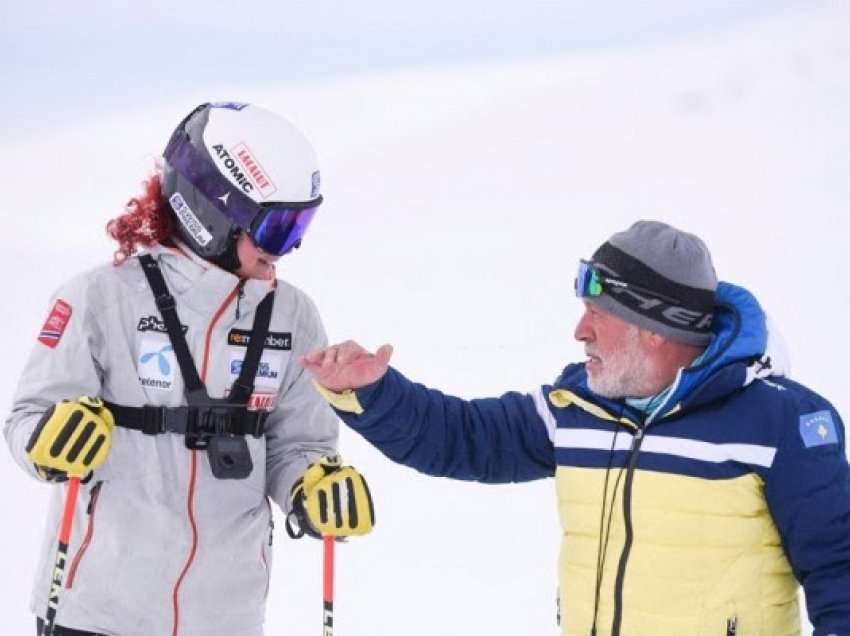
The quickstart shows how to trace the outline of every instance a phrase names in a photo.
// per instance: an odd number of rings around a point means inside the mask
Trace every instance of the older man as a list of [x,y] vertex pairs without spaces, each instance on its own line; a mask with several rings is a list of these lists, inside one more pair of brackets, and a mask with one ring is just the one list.
[[632,636],[751,635],[774,636],[799,634],[798,581],[805,588],[809,616],[818,636],[850,636],[850,477],[841,418],[827,400],[785,377],[770,350],[765,316],[753,295],[739,287],[717,281],[709,253],[701,239],[658,222],[639,222],[608,240],[578,270],[575,290],[586,306],[574,334],[585,346],[587,361],[567,366],[554,383],[530,395],[509,393],[497,398],[466,401],[414,384],[388,365],[392,349],[387,344],[372,355],[351,341],[303,357],[321,392],[345,422],[392,459],[429,474],[494,484],[556,476],[558,507],[563,530],[560,573],[562,634]]

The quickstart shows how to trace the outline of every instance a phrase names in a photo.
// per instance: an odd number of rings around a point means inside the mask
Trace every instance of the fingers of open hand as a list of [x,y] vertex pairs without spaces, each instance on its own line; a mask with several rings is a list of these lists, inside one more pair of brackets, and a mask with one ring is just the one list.
[[321,358],[319,361],[319,365],[323,371],[333,366],[337,361],[339,350],[338,344],[325,349]]
[[377,350],[375,355],[378,360],[382,366],[387,366],[392,355],[393,351],[393,346],[389,344],[384,344]]
[[347,340],[338,346],[337,363],[341,365],[346,365],[362,357],[369,355],[367,351],[357,343],[351,340]]
[[335,390],[363,386],[372,382],[381,377],[386,370],[394,348],[388,344],[383,345],[373,354],[354,341],[348,340],[343,342],[309,354],[301,359],[302,366],[309,370],[324,386]]
[[312,352],[299,358],[299,362],[306,368],[313,368],[320,364],[326,350],[327,349],[321,349]]

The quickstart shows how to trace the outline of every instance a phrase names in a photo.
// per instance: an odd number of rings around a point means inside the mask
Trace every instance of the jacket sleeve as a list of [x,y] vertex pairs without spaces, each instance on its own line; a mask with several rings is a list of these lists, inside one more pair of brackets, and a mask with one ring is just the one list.
[[797,578],[804,587],[809,618],[815,629],[814,636],[850,636],[850,468],[847,461],[845,432],[839,415],[830,404],[812,393],[795,408],[789,405],[788,417],[773,465],[766,476],[765,489],[767,500],[783,541],[785,550]]
[[554,450],[550,435],[550,428],[538,413],[534,398],[513,391],[498,398],[466,400],[450,396],[410,381],[391,367],[380,381],[355,392],[360,414],[337,410],[344,422],[364,437],[390,459],[430,475],[492,483],[522,482],[552,476],[555,469]]
[[[40,418],[51,405],[64,399],[72,399],[83,395],[100,396],[102,383],[102,372],[96,358],[96,349],[101,341],[96,323],[89,314],[87,287],[84,277],[79,277],[60,289],[50,302],[48,318],[54,318],[59,306],[59,322],[46,323],[33,348],[18,383],[11,411],[5,423],[4,434],[13,458],[30,476],[37,476],[26,454],[26,445]],[[68,312],[67,321],[62,326],[62,316]]]
[[306,319],[303,327],[304,337],[294,333],[292,354],[275,410],[271,412],[266,424],[266,458],[267,492],[284,511],[289,512],[289,493],[292,486],[310,464],[322,456],[336,453],[338,437],[338,420],[333,411],[312,387],[309,376],[297,363],[297,359],[302,355],[327,346],[327,339],[319,315],[311,301],[304,296]]

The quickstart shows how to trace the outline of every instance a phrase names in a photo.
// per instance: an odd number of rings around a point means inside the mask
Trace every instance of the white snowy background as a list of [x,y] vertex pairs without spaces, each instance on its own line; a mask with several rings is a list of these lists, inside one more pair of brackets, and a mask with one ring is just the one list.
[[[47,1],[27,9],[2,0],[2,220],[5,239],[0,259],[7,300],[0,321],[4,342],[0,403],[9,405],[18,375],[44,319],[49,295],[68,277],[111,258],[102,226],[135,194],[174,125],[196,103],[209,100],[249,100],[285,114],[307,132],[321,156],[325,201],[301,251],[282,260],[279,275],[305,289],[317,302],[333,342],[353,337],[372,349],[386,341],[396,345],[395,365],[415,379],[469,398],[538,386],[583,355],[572,334],[581,306],[571,295],[575,264],[610,235],[640,218],[658,218],[703,236],[711,248],[719,277],[751,288],[779,326],[790,347],[793,377],[829,397],[846,419],[850,414],[850,283],[850,2],[829,2],[627,2],[508,5],[470,1],[402,7],[384,2],[230,6],[224,3],[112,3],[108,9]],[[369,477],[379,518],[374,534],[338,547],[336,622],[339,636],[492,634],[498,636],[554,634],[556,563],[559,538],[553,481],[507,486],[486,486],[425,477],[391,463],[348,430],[341,431],[343,455]],[[0,635],[32,634],[27,606],[49,487],[24,477],[3,449],[0,453],[0,483],[5,488],[0,523]],[[266,632],[270,636],[317,634],[321,618],[321,550],[318,541],[286,539],[280,514]]]

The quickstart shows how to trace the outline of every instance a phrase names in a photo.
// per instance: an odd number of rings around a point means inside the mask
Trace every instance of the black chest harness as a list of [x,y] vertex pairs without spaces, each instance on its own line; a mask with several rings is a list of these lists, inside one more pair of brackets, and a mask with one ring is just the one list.
[[139,259],[165,326],[185,384],[187,406],[171,407],[147,405],[140,407],[131,407],[105,402],[115,417],[116,426],[137,430],[149,435],[170,433],[183,435],[186,447],[195,450],[206,450],[213,474],[221,479],[237,479],[247,477],[253,468],[245,436],[249,435],[258,438],[264,435],[268,412],[260,410],[248,410],[247,405],[254,388],[255,378],[268,332],[274,300],[274,291],[270,292],[257,307],[250,338],[239,376],[234,382],[227,398],[211,398],[196,369],[176,309],[175,300],[170,293],[158,264],[149,254],[142,254]]

